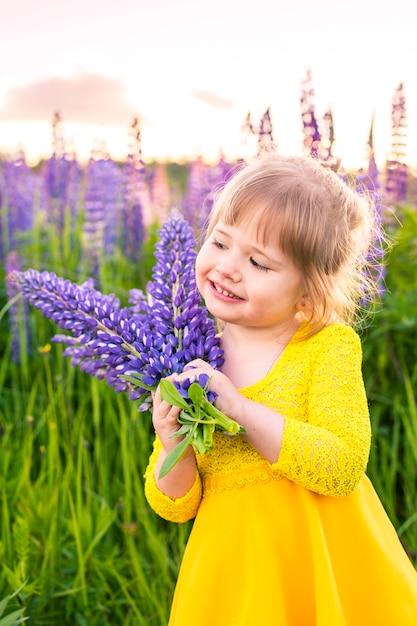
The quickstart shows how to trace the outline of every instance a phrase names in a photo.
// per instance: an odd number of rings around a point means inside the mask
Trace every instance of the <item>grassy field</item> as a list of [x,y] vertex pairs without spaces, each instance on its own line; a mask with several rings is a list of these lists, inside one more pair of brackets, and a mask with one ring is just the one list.
[[[160,217],[154,212],[153,220],[145,225],[142,238],[137,244],[136,260],[126,254],[128,247],[119,222],[109,254],[101,240],[86,236],[87,208],[81,196],[74,214],[65,205],[58,223],[41,205],[41,193],[35,194],[35,210],[28,228],[10,227],[15,210],[4,201],[1,214],[2,242],[0,349],[0,595],[7,607],[0,604],[0,626],[17,623],[25,616],[38,626],[123,626],[136,625],[165,626],[181,556],[191,524],[170,524],[157,517],[146,503],[143,492],[143,476],[154,436],[149,413],[139,413],[134,403],[105,384],[72,367],[61,346],[50,341],[58,329],[38,311],[27,307],[7,293],[4,279],[10,252],[17,251],[22,268],[48,269],[79,284],[93,274],[102,293],[114,293],[125,302],[130,288],[144,288],[151,275]],[[369,326],[363,329],[364,371],[374,434],[368,473],[413,563],[417,564],[417,409],[415,392],[417,375],[417,251],[417,214],[413,206],[397,207],[395,221],[389,227],[395,243],[390,254],[383,305]],[[15,611],[15,616],[6,622],[4,615]]]

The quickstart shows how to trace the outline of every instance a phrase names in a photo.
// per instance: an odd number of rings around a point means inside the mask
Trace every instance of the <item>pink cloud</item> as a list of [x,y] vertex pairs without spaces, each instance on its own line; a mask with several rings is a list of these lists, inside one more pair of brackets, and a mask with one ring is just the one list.
[[5,104],[0,111],[0,120],[9,120],[44,121],[50,119],[54,111],[59,110],[66,121],[107,125],[127,125],[135,114],[134,108],[127,102],[124,83],[119,79],[82,71],[73,77],[51,77],[35,82],[10,89],[6,96]]

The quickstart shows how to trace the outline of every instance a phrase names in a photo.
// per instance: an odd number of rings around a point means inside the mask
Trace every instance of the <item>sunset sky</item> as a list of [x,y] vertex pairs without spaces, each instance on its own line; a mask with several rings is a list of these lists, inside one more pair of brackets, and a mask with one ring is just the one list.
[[274,139],[281,153],[302,154],[302,131],[299,101],[302,81],[311,69],[318,117],[332,109],[336,140],[334,151],[346,166],[361,165],[366,156],[366,144],[373,114],[376,157],[380,164],[385,160],[391,141],[391,103],[396,87],[403,81],[408,111],[408,163],[417,165],[417,73],[415,65],[415,25],[413,0],[353,0],[341,3],[334,0],[260,0],[249,2],[242,0],[117,0],[76,0],[58,2],[50,0],[14,0],[1,8],[0,129],[0,152],[11,154],[22,148],[31,163],[51,153],[51,121],[55,110],[61,111],[66,142],[82,161],[100,144],[115,158],[125,158],[128,148],[128,128],[135,114],[141,119],[143,159],[189,159],[200,155],[209,160],[216,159],[222,151],[228,159],[253,154],[255,137],[247,137],[240,129],[249,110],[256,124],[269,106]]

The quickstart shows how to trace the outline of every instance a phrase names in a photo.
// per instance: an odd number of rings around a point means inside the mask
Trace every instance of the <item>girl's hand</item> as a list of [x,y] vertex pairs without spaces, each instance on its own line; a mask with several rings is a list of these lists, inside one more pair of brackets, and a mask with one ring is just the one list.
[[[155,466],[155,480],[158,487],[165,495],[174,499],[185,495],[191,488],[195,480],[197,469],[193,447],[189,445],[185,454],[181,460],[161,479],[158,478],[163,462],[170,451],[178,445],[181,440],[181,437],[172,437],[172,435],[178,431],[181,425],[178,421],[178,417],[181,410],[180,408],[169,404],[161,398],[160,388],[158,387],[153,397],[153,408],[152,419],[155,430],[161,442],[163,447]],[[172,381],[178,378],[175,374],[167,378]],[[191,371],[188,376],[192,376]]]
[[[201,373],[206,373],[211,379],[209,385],[210,390],[217,394],[215,404],[218,409],[226,415],[239,423],[239,419],[242,413],[242,409],[244,404],[247,400],[224,374],[213,368],[206,362],[201,359],[196,359],[187,364],[181,374],[174,374],[168,377],[168,380],[175,381],[183,381],[188,379],[191,383],[195,381]],[[181,409],[169,404],[162,399],[159,386],[153,398],[153,425],[162,443],[164,449],[167,453],[175,447],[182,439],[176,437],[172,438],[171,435],[178,431],[181,425],[179,424],[178,419]]]
[[[284,423],[284,418],[281,414],[270,408],[246,398],[235,386],[228,377],[218,370],[213,369],[209,364],[199,358],[187,364],[181,374],[170,376],[171,381],[188,379],[193,383],[202,372],[210,376],[209,389],[217,395],[215,402],[216,407],[223,413],[241,425],[247,432],[241,435],[270,463],[275,463],[278,458],[281,446]],[[159,458],[155,470],[155,476],[158,476],[159,470],[166,456],[181,440],[177,437],[171,438],[172,434],[178,431],[181,426],[177,420],[181,409],[170,405],[162,400],[159,388],[154,397],[153,424],[164,448]],[[157,481],[158,486],[165,494],[175,498],[185,494],[191,487],[197,470],[194,450],[191,444],[184,457],[164,477]]]
[[205,373],[210,377],[209,388],[212,392],[216,393],[217,397],[214,404],[219,410],[232,419],[240,423],[243,406],[247,400],[238,390],[226,375],[219,371],[213,368],[206,362],[201,359],[196,359],[186,365],[183,372],[177,376],[177,380],[183,380],[189,378],[191,382],[197,378],[199,374]]
[[[154,428],[162,444],[165,451],[168,452],[174,448],[178,444],[180,440],[178,437],[172,438],[171,435],[178,431],[181,425],[178,421],[178,418],[181,408],[171,405],[162,399],[159,386],[153,396],[153,403],[152,420]],[[175,380],[175,376],[169,376],[169,380]]]
[[188,363],[177,379],[183,379],[193,374],[197,377],[201,372],[209,375],[211,379],[209,385],[210,390],[217,394],[215,405],[219,410],[242,426],[247,432],[241,435],[269,462],[274,463],[278,460],[281,446],[284,424],[284,417],[273,409],[249,399],[242,395],[226,375],[214,369],[200,358]]

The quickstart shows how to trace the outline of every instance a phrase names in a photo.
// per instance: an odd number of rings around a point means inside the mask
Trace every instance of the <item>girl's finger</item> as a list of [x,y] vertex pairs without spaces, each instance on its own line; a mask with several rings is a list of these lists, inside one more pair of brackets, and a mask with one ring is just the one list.
[[195,368],[197,368],[201,369],[205,371],[210,371],[213,369],[210,364],[205,361],[201,359],[196,359],[194,360],[189,362],[184,368],[184,370]]
[[185,372],[196,368],[196,365],[192,364],[195,362],[190,362],[186,364],[183,369],[183,372]]

